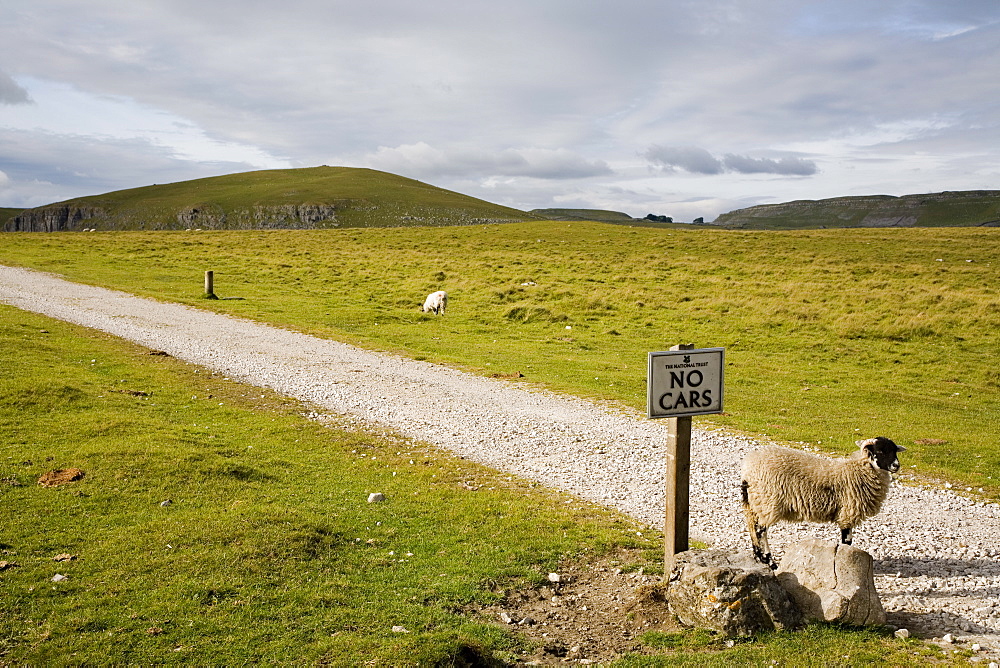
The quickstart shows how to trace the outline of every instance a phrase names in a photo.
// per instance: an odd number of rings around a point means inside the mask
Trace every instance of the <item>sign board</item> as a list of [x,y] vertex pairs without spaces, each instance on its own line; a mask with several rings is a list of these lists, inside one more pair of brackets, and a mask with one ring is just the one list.
[[647,385],[648,393],[647,412],[648,418],[675,418],[723,412],[723,386],[724,348],[709,348],[704,349],[677,350],[649,353]]

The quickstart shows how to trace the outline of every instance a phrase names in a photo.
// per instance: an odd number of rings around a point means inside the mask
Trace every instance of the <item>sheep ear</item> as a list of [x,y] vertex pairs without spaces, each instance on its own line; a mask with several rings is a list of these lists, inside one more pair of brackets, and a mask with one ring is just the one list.
[[908,450],[905,447],[897,444],[896,447],[897,451],[902,452]]

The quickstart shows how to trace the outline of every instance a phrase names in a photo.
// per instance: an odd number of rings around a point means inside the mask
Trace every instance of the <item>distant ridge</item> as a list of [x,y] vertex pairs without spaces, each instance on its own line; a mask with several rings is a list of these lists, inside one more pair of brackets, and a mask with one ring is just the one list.
[[908,195],[899,197],[884,195],[842,197],[819,200],[801,200],[778,204],[759,205],[722,214],[712,224],[721,226],[744,229],[779,229],[921,227],[1000,226],[1000,191],[980,190]]
[[124,190],[74,199],[22,211],[3,220],[3,231],[120,230],[237,229],[303,229],[343,227],[441,226],[523,221],[538,218],[527,213],[370,168],[325,167],[256,171]]
[[545,208],[547,209],[534,209],[529,212],[535,216],[549,220],[566,221],[586,221],[605,222],[626,223],[633,222],[635,219],[624,212],[590,209]]

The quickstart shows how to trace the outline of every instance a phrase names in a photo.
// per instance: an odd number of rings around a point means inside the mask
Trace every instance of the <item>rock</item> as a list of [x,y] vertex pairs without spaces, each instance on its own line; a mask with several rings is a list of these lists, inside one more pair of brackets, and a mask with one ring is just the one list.
[[383,493],[371,493],[368,498],[368,503],[372,503],[381,502],[385,501],[386,498]]
[[683,625],[711,629],[729,636],[749,636],[761,631],[789,630],[802,625],[803,619],[787,591],[780,585],[773,571],[767,566],[756,562],[749,553],[735,553],[719,549],[691,550],[676,555],[665,597],[670,610]]
[[168,499],[167,499],[159,503],[160,507],[167,507],[171,505],[172,505],[172,500]]
[[67,579],[67,576],[57,573],[51,579],[52,582],[59,582],[64,580]]
[[409,632],[405,627],[396,625],[398,626],[392,626],[392,632],[397,633],[409,633]]
[[554,583],[561,583],[561,576],[557,573],[552,572],[548,574],[548,581]]
[[898,638],[903,639],[909,638],[910,634],[907,628],[902,628],[894,631],[894,636]]
[[778,581],[790,594],[806,619],[860,626],[885,624],[886,614],[874,585],[874,569],[871,555],[853,546],[814,539],[806,539],[789,546],[776,574]]

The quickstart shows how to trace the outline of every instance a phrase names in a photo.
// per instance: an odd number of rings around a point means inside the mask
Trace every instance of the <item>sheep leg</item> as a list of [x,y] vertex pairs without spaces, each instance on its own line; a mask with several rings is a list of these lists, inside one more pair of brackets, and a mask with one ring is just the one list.
[[841,543],[844,544],[851,545],[853,540],[852,535],[853,529],[849,527],[847,528],[841,528]]
[[741,485],[742,503],[751,540],[755,560],[768,566],[773,570],[777,570],[777,565],[773,560],[767,538],[767,527],[759,524],[756,516],[750,506],[748,496],[748,483],[744,480]]

